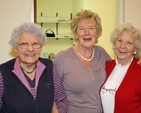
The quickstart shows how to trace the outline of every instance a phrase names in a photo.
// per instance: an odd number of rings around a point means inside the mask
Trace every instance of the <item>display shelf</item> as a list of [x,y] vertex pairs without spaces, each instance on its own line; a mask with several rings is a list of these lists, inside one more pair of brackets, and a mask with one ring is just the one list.
[[56,40],[61,39],[69,39],[73,40],[73,36],[71,35],[57,35],[54,37],[48,37],[46,38],[53,39],[58,39]]
[[[72,40],[74,38],[72,36],[68,34],[62,35],[60,35],[60,32],[58,34],[58,31],[60,31],[59,28],[60,30],[62,26],[65,26],[62,24],[68,24],[67,28],[70,32],[70,25],[72,17],[72,13],[71,12],[70,17],[68,17],[58,16],[58,13],[56,13],[56,17],[55,17],[41,16],[43,15],[42,12],[40,17],[37,17],[37,24],[40,24],[42,28],[43,27],[44,29],[44,26],[42,25],[46,24],[55,24],[56,25],[55,30],[56,28],[55,32],[56,30],[55,37],[47,37],[49,38],[53,38],[57,39],[62,38],[68,38]],[[52,28],[48,28],[46,29],[50,29]]]
[[64,23],[70,23],[72,21],[68,19],[70,18],[64,17],[37,17],[37,23],[55,23],[53,24],[58,23],[62,24],[61,23],[63,24]]

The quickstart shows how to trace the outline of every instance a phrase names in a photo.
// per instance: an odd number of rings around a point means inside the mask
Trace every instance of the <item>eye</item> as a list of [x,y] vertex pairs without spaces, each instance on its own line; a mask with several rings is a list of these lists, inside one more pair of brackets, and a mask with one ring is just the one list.
[[80,27],[79,30],[84,30],[84,27]]
[[117,39],[117,42],[122,42],[122,40],[121,39]]
[[35,46],[40,44],[38,43],[34,43],[31,45],[35,45]]
[[41,47],[41,44],[39,43],[34,43],[32,44],[33,48],[37,48]]
[[29,43],[24,42],[19,44],[22,46],[27,46],[28,44]]
[[90,26],[89,29],[93,29],[95,28]]
[[132,45],[132,42],[128,41],[127,42],[128,45]]

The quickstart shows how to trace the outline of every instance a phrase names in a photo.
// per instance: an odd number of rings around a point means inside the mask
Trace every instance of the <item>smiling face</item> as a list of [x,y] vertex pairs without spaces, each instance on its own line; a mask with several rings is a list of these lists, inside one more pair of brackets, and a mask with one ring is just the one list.
[[32,44],[40,44],[40,43],[37,37],[33,35],[25,33],[21,34],[19,39],[18,44],[25,44],[23,45],[28,44],[30,45],[26,48],[21,48],[20,45],[17,45],[17,49],[16,50],[19,56],[20,62],[23,66],[23,64],[28,65],[30,65],[35,64],[39,57],[42,49],[42,46],[39,46],[41,47],[34,49]]
[[90,18],[86,18],[88,19],[81,19],[78,24],[76,33],[76,37],[78,40],[78,44],[79,44],[84,47],[94,47],[92,46],[96,43],[97,35],[97,30],[96,29],[94,20]]
[[115,43],[114,47],[115,45],[114,51],[117,57],[118,62],[121,64],[128,64],[126,63],[130,62],[131,58],[132,58],[134,53],[136,50],[135,44],[135,40],[134,40],[132,32],[128,31],[123,31],[121,35],[116,39]]

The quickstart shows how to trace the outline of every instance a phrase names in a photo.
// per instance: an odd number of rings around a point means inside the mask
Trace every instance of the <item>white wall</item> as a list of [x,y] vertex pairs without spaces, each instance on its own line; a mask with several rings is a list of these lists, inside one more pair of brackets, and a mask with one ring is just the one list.
[[22,23],[26,22],[30,22],[33,21],[33,0],[0,0],[0,64],[14,57],[13,54],[14,54],[11,47],[8,42],[9,42],[10,37],[13,29]]
[[[141,12],[140,14],[141,9],[140,4],[141,4],[141,0],[93,0],[83,0],[84,6],[81,4],[85,9],[89,9],[93,11],[98,13],[102,19],[103,30],[103,34],[100,38],[99,43],[98,44],[103,46],[110,55],[112,57],[114,56],[113,53],[111,46],[109,43],[109,39],[110,33],[115,26],[119,23],[126,22],[130,22],[137,27],[141,27]],[[0,0],[0,63],[2,63],[12,58],[13,58],[13,51],[11,51],[11,46],[8,44],[10,37],[12,31],[15,27],[24,22],[28,22],[33,21],[33,0]],[[72,46],[73,42],[72,41],[68,39],[64,40],[60,39],[60,40],[48,40],[47,45],[47,46],[48,47],[43,48],[43,52],[47,50],[45,49],[47,48],[52,51],[54,47],[54,50],[55,51],[59,51],[55,49],[59,48],[56,46],[58,46],[64,49],[65,48]],[[53,46],[52,44],[54,41],[57,43]],[[75,0],[73,0],[74,3]],[[79,9],[81,8],[80,6]]]
[[124,0],[124,22],[131,22],[135,27],[140,28],[141,28],[141,0]]
[[124,0],[116,0],[116,16],[115,14],[116,20],[116,26],[119,24],[123,23],[124,19]]
[[73,16],[82,9],[84,9],[84,0],[72,0],[72,6],[73,4],[72,12]]
[[117,16],[116,23],[117,25],[123,23],[128,22],[132,23],[135,27],[140,28],[141,28],[141,0],[116,0],[117,9],[116,7],[117,12],[115,13],[117,13],[116,18]]

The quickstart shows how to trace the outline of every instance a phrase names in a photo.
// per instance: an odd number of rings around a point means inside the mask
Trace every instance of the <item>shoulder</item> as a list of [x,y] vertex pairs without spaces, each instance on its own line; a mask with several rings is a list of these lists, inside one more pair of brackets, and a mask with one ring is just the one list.
[[132,62],[130,67],[133,67],[133,69],[138,68],[139,68],[140,72],[141,70],[141,65],[137,64],[138,60],[139,59],[134,58]]
[[47,67],[53,68],[53,64],[52,60],[47,59],[45,58],[41,58],[40,56],[39,60],[41,63],[42,64],[43,64]]
[[39,60],[40,62],[45,63],[46,62],[51,63],[53,61],[46,58],[41,58],[40,56]]
[[111,59],[111,58],[108,53],[107,53],[103,47],[97,45],[93,48],[95,49],[95,55],[98,57],[105,59],[106,61],[110,61]]
[[111,66],[116,64],[115,60],[111,60],[107,62],[106,61],[106,66]]
[[6,62],[1,64],[0,67],[1,68],[6,68],[4,69],[8,68],[7,69],[11,68],[9,69],[13,68],[12,69],[14,68],[14,63],[15,65],[16,58],[12,59]]
[[73,55],[73,48],[71,47],[65,50],[60,51],[58,54],[57,53],[54,59],[54,63],[55,62],[59,60],[59,61],[64,60],[64,59]]
[[96,50],[100,51],[104,51],[106,50],[102,47],[98,45],[96,45],[95,48]]
[[135,58],[134,58],[130,65],[128,70],[129,74],[134,75],[134,79],[136,76],[139,81],[141,80],[141,73],[140,75],[141,71],[141,65],[137,64],[138,60]]
[[16,58],[9,60],[1,64],[2,65],[7,65],[13,63],[15,63]]
[[109,56],[105,49],[103,47],[96,45],[95,47],[95,51],[99,54],[104,54]]
[[111,60],[111,61],[106,62],[106,72],[108,76],[109,76],[116,64],[115,60]]
[[72,55],[73,48],[71,47],[65,50],[60,51],[55,57],[59,57],[59,56],[63,57],[64,56],[68,56]]

